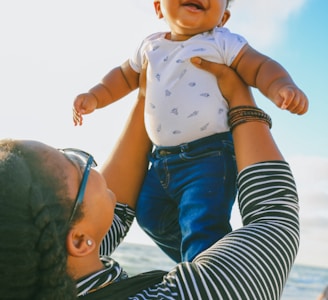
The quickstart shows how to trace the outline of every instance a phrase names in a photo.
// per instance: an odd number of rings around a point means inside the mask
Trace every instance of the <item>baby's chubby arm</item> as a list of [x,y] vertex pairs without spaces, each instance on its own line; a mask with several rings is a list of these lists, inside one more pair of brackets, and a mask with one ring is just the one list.
[[120,99],[139,87],[139,74],[132,69],[128,61],[113,69],[104,77],[100,83],[93,87],[86,93],[82,93],[75,98],[73,105],[73,119],[74,125],[82,125],[83,121],[82,115],[91,113],[95,110],[106,106]]
[[288,73],[279,63],[260,53],[247,44],[242,49],[232,64],[231,67],[237,71],[238,73],[248,85],[258,88],[263,94],[271,100],[279,107],[282,109],[286,109],[293,113],[301,115],[307,112],[309,103],[307,97],[302,90],[298,88]]

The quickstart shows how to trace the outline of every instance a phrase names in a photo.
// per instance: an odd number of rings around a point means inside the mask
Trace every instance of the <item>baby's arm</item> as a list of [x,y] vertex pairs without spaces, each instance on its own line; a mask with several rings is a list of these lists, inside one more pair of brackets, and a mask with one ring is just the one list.
[[139,74],[132,69],[128,61],[127,61],[120,66],[113,69],[103,78],[101,82],[92,88],[86,93],[81,94],[76,97],[74,101],[73,108],[73,117],[74,125],[82,125],[83,120],[82,115],[92,113],[96,109],[104,107],[127,95],[129,93],[138,88],[139,84]]
[[282,109],[286,109],[293,113],[300,114],[300,115],[306,113],[308,109],[308,100],[305,94],[296,85],[288,73],[279,63],[260,53],[247,44],[240,52],[232,64],[231,67],[235,69],[238,73],[248,85],[258,88],[264,95],[273,101],[276,105]]

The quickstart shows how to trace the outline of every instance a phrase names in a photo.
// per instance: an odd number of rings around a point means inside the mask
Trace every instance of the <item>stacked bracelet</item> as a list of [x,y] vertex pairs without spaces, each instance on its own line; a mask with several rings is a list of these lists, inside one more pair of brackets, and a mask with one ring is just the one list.
[[231,131],[238,125],[247,122],[253,122],[253,121],[266,123],[269,126],[270,130],[272,126],[272,122],[270,116],[267,114],[261,109],[256,107],[250,106],[238,106],[229,110],[228,115],[228,121]]

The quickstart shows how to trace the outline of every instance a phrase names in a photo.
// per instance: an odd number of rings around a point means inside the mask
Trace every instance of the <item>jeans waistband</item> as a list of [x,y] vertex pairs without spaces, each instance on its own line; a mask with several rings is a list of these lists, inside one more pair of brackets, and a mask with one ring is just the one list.
[[231,132],[222,132],[224,133],[219,133],[209,136],[190,142],[181,144],[177,146],[155,146],[153,153],[157,155],[163,156],[172,154],[176,154],[184,152],[190,151],[200,146],[214,142],[220,141],[223,140],[227,140],[232,141],[232,137]]

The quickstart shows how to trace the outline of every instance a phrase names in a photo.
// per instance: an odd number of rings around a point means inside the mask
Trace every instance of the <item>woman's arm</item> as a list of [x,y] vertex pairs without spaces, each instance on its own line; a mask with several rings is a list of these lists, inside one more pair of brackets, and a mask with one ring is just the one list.
[[144,98],[139,97],[132,111],[125,127],[114,149],[103,166],[101,172],[107,183],[108,188],[112,190],[115,194],[118,202],[115,210],[115,214],[112,226],[104,238],[101,245],[100,251],[100,255],[110,255],[123,240],[132,224],[134,217],[134,211],[139,192],[148,166],[147,154],[152,146],[145,130],[143,118],[144,104]]
[[151,143],[146,132],[144,124],[144,97],[139,97],[132,111],[125,127],[114,149],[103,166],[101,172],[105,178],[109,189],[111,189],[116,195],[118,203],[127,204],[130,208],[135,209],[137,199],[148,165],[148,160],[147,155],[151,148]]

